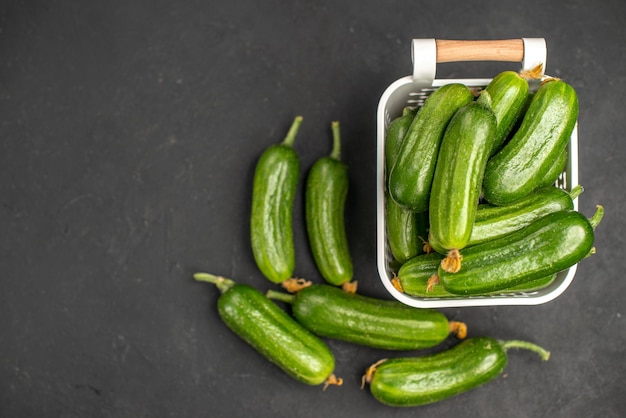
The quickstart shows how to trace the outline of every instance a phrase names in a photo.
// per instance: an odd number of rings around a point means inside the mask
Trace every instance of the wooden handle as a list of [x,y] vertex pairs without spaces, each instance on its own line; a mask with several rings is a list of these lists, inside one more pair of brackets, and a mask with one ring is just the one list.
[[522,39],[494,40],[442,40],[436,39],[437,57],[435,62],[440,63],[460,61],[495,61],[522,62],[524,58],[524,43]]

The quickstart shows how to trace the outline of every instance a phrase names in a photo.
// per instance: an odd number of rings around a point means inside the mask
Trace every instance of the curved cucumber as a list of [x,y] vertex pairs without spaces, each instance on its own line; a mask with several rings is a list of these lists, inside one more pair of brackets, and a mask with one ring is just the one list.
[[386,196],[386,214],[387,236],[390,250],[394,259],[402,263],[415,256],[423,253],[423,245],[428,238],[428,212],[415,213],[396,204],[392,199]]
[[539,182],[538,187],[553,186],[563,172],[566,170],[568,161],[568,153],[566,148],[559,156],[555,162],[551,164],[548,171],[545,175],[542,181]]
[[266,278],[275,283],[280,283],[292,276],[295,266],[295,257],[292,222],[294,201],[299,175],[299,158],[292,146],[303,117],[298,116],[294,120],[287,135],[282,143],[270,146],[260,157],[255,168],[253,187],[250,231],[252,252],[256,263],[262,273]]
[[[431,253],[417,256],[411,259],[401,266],[394,281],[394,286],[400,291],[411,296],[423,298],[444,298],[459,297],[459,295],[452,294],[445,290],[437,275],[439,266],[444,256],[437,253]],[[551,284],[556,279],[556,274],[544,277],[491,293],[477,294],[473,296],[487,296],[496,294],[513,293],[528,293],[540,290]]]
[[[423,243],[427,238],[427,227],[428,221],[427,212],[417,213],[400,206],[391,198],[387,192],[385,198],[385,212],[388,242],[391,253],[394,259],[401,263],[422,252]],[[390,170],[398,154],[405,136],[417,111],[408,107],[403,110],[403,114],[392,121],[386,135],[385,148],[386,170]]]
[[573,199],[579,195],[582,190],[580,186],[576,187],[571,194],[552,185],[539,189],[524,197],[510,204],[499,206],[484,204],[479,205],[467,247],[498,238],[520,229],[537,219],[550,213],[574,208]]
[[346,292],[336,287],[325,285],[311,285],[292,295],[268,290],[268,297],[282,300],[291,304],[293,314],[297,321],[319,336],[342,340],[370,347],[392,350],[408,350],[432,347],[444,341],[453,330],[460,338],[464,338],[466,329],[464,324],[453,321],[449,322],[445,315],[436,310],[426,309],[415,309],[396,301],[384,300]]
[[418,111],[404,139],[399,153],[389,174],[388,189],[391,196],[397,203],[415,212],[422,212],[428,210],[430,191],[442,137],[448,123],[457,110],[473,100],[473,94],[467,86],[459,83],[452,83],[441,87],[432,93],[425,101],[423,105]]
[[565,149],[576,123],[578,112],[578,100],[575,90],[568,84],[560,80],[545,81],[533,97],[520,126],[516,133],[499,152],[489,160],[485,173],[483,186],[485,199],[490,203],[500,205],[512,202],[526,195],[538,187],[544,179],[551,166]]
[[387,176],[391,169],[400,151],[404,139],[418,110],[406,106],[403,110],[402,115],[391,121],[388,128],[385,140],[385,165]]
[[462,253],[463,267],[458,273],[448,273],[440,267],[438,273],[441,282],[447,291],[454,294],[465,295],[498,291],[556,273],[571,267],[587,256],[593,248],[594,236],[594,226],[599,223],[604,210],[600,207],[590,221],[577,211],[565,210],[552,213],[536,220],[527,226],[504,237],[466,248]]
[[371,392],[375,399],[386,405],[402,407],[417,406],[437,402],[468,391],[492,381],[504,371],[508,361],[507,350],[513,348],[523,348],[531,350],[539,354],[544,361],[549,359],[549,351],[529,342],[516,340],[500,341],[490,337],[473,337],[465,340],[447,351],[421,357],[386,359],[373,364],[366,372],[363,378],[363,383],[369,383]]
[[432,186],[429,211],[430,228],[428,242],[434,250],[443,254],[450,250],[459,250],[465,247],[469,241],[472,227],[479,200],[483,175],[496,129],[496,120],[492,111],[486,106],[480,102],[473,102],[458,110],[450,122],[445,132],[439,153]]
[[334,143],[331,155],[317,160],[311,168],[307,179],[305,195],[305,218],[309,241],[313,256],[319,271],[325,280],[334,285],[340,285],[351,280],[353,275],[353,267],[346,233],[344,215],[345,205],[349,184],[347,165],[340,160],[341,141],[338,122],[332,122]]
[[337,379],[333,374],[335,363],[334,356],[324,342],[301,325],[255,288],[244,284],[238,284],[231,280],[204,273],[197,273],[193,276],[196,280],[215,284],[221,292],[217,305],[219,315],[225,324],[236,334],[262,355],[296,380],[310,385],[329,384],[341,384],[341,379]]
[[518,73],[513,71],[505,71],[496,75],[489,83],[485,89],[489,94],[491,98],[491,108],[496,117],[497,123],[497,129],[490,154],[491,155],[495,154],[503,145],[518,120],[524,113],[529,92],[529,88],[528,81]]

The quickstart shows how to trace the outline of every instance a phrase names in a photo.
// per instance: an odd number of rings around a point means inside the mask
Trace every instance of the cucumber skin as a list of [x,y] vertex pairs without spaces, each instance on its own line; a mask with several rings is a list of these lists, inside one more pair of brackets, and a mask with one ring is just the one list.
[[269,147],[262,154],[257,163],[254,176],[250,231],[252,251],[257,265],[265,277],[275,283],[280,283],[292,276],[295,268],[295,255],[292,223],[294,200],[298,182],[300,161],[297,154],[291,146],[277,144]]
[[508,205],[498,206],[487,204],[479,204],[467,247],[475,245],[491,240],[499,238],[522,228],[537,219],[550,213],[562,210],[572,210],[574,206],[573,201],[569,193],[553,186],[548,186],[536,190],[528,195]]
[[430,199],[429,216],[430,227],[428,242],[435,251],[445,254],[448,250],[464,248],[469,241],[480,196],[483,175],[497,126],[495,116],[489,108],[477,102],[472,102],[457,111],[447,127],[441,146],[434,175]]
[[425,100],[424,104],[418,111],[405,137],[398,155],[389,174],[388,187],[390,195],[396,203],[415,212],[422,212],[428,210],[430,191],[442,137],[448,123],[456,111],[473,100],[473,94],[467,86],[459,83],[452,83],[441,87],[434,92]]
[[[387,237],[391,253],[394,259],[401,263],[423,252],[422,240],[427,240],[427,212],[417,213],[398,205],[389,195],[388,190],[385,194],[385,210]],[[398,154],[405,136],[415,116],[416,110],[405,107],[402,115],[392,121],[387,132],[385,144],[386,173],[390,170]]]
[[403,109],[403,114],[390,122],[385,139],[385,161],[386,175],[388,175],[399,153],[405,136],[409,129],[417,111],[418,110],[407,107]]
[[335,365],[334,357],[329,348],[316,336],[299,324],[277,305],[256,289],[244,284],[236,284],[221,295],[218,300],[218,312],[221,318],[229,328],[261,354],[288,374],[299,381],[311,385],[320,385],[332,374]]
[[542,183],[551,166],[565,149],[575,126],[578,114],[578,100],[575,90],[568,84],[560,80],[554,80],[543,83],[534,95],[518,129],[513,136],[502,149],[489,160],[486,168],[483,185],[484,197],[490,204],[501,205],[512,202],[530,193]]
[[402,288],[403,293],[414,296],[426,296],[426,292],[427,282],[432,276],[437,274],[439,265],[444,257],[440,254],[436,252],[419,255],[410,259],[401,265],[396,276]]
[[447,338],[450,333],[448,318],[439,311],[428,309],[414,309],[396,301],[379,299],[346,292],[333,286],[319,284],[304,288],[297,293],[292,303],[292,312],[297,321],[317,335],[351,342],[365,346],[390,350],[410,350],[435,346]]
[[594,232],[589,220],[575,210],[565,210],[552,213],[536,220],[527,226],[504,237],[467,248],[461,252],[463,259],[463,266],[458,273],[447,273],[440,267],[438,273],[445,290],[453,294],[464,295],[493,292],[521,284],[562,271],[572,266],[587,256],[592,248],[594,240]]
[[494,138],[490,157],[500,150],[518,120],[525,112],[529,91],[528,81],[522,77],[517,72],[511,71],[503,71],[495,76],[486,87],[485,90],[490,94],[491,100],[491,108],[496,117],[497,123],[497,130]]
[[[397,276],[404,293],[411,296],[423,298],[449,298],[453,297],[458,298],[459,296],[446,291],[442,284],[430,284],[430,289],[428,290],[430,278],[438,273],[438,268],[443,256],[437,253],[431,253],[417,256],[408,261],[400,267]],[[512,293],[525,293],[534,292],[543,289],[551,284],[556,278],[556,274],[533,280],[507,289],[503,289],[493,293],[477,294],[473,296],[488,296],[497,294]]]
[[370,390],[373,396],[382,403],[391,406],[404,407],[424,405],[440,401],[470,390],[482,385],[494,379],[504,371],[508,361],[506,351],[497,340],[489,337],[475,337],[464,340],[449,350],[435,354],[421,357],[389,359],[377,366],[370,383]]
[[551,164],[549,169],[543,179],[538,185],[539,188],[547,186],[554,186],[556,182],[562,173],[566,170],[568,161],[568,153],[566,148],[559,156],[555,162]]
[[415,213],[398,205],[388,196],[386,196],[386,208],[385,206],[387,233],[387,238],[390,250],[393,257],[398,262],[403,263],[413,257],[423,253],[423,243],[428,239],[428,212]]
[[353,268],[345,226],[345,206],[349,185],[348,168],[346,164],[334,158],[324,157],[316,161],[310,171],[307,179],[305,197],[305,214],[307,230],[312,253],[320,274],[328,282],[335,285],[340,285],[351,280],[353,276]]

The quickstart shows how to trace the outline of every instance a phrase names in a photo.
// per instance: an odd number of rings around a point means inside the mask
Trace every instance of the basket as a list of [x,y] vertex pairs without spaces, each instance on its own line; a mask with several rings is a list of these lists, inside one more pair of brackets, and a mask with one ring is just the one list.
[[[430,94],[438,88],[449,83],[462,83],[471,88],[480,89],[486,87],[492,78],[478,79],[435,79],[437,63],[460,61],[504,61],[521,63],[522,70],[530,70],[542,63],[545,70],[547,48],[544,38],[520,38],[522,39],[466,41],[423,39],[413,39],[412,44],[413,75],[406,76],[395,81],[385,90],[378,104],[377,117],[377,266],[382,284],[394,298],[407,305],[419,308],[435,308],[506,305],[537,305],[553,300],[565,291],[575,277],[577,265],[559,273],[554,281],[547,288],[527,293],[507,293],[485,296],[449,298],[421,298],[407,295],[397,290],[392,283],[394,273],[390,265],[393,260],[387,241],[385,211],[385,160],[384,156],[386,132],[391,121],[401,115],[403,108],[407,106],[419,107]],[[568,147],[568,162],[565,170],[556,182],[557,187],[570,191],[578,184],[578,164],[577,139],[578,127],[576,123]],[[530,82],[530,90],[535,91],[541,81]],[[574,209],[578,210],[578,200],[574,199]]]

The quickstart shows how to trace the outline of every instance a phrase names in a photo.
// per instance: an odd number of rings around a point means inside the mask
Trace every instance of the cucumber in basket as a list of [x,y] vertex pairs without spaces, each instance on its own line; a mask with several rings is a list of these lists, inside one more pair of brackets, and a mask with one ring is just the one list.
[[415,212],[423,212],[429,209],[430,192],[440,147],[444,132],[450,120],[458,109],[473,101],[472,91],[465,85],[458,83],[452,83],[438,89],[429,96],[415,117],[404,139],[397,157],[389,174],[388,185],[389,194],[395,202],[404,207]]
[[505,146],[489,160],[486,168],[483,185],[485,199],[490,203],[498,205],[512,202],[530,193],[540,185],[554,163],[565,150],[577,120],[578,112],[578,101],[576,91],[564,81],[556,79],[545,80],[533,97],[519,128]]

